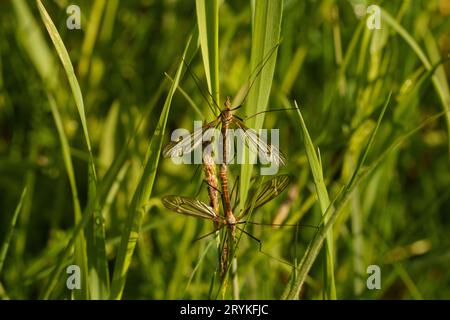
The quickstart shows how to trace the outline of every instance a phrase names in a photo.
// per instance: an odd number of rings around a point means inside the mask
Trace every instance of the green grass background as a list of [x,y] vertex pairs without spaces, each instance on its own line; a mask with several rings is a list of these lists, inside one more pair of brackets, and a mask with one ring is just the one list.
[[[66,26],[68,0],[9,0],[0,2],[0,299],[201,299],[212,298],[277,299],[446,299],[450,298],[450,166],[450,92],[448,82],[450,71],[450,1],[277,0],[267,1],[80,0],[82,30],[69,30]],[[261,254],[256,242],[243,235],[237,251],[238,283],[235,289],[227,288],[224,296],[218,295],[217,254],[214,237],[192,243],[196,238],[213,230],[212,223],[174,214],[163,207],[160,198],[168,193],[189,196],[208,202],[206,189],[201,185],[202,177],[193,165],[176,165],[161,156],[161,148],[169,141],[172,130],[181,127],[192,130],[194,121],[215,119],[201,92],[208,90],[221,107],[227,94],[237,103],[243,99],[253,72],[274,48],[238,114],[247,117],[259,111],[299,106],[300,110],[272,112],[248,120],[250,127],[280,128],[280,147],[288,161],[280,172],[293,175],[290,187],[282,195],[251,215],[254,222],[321,225],[320,231],[299,227],[247,226],[247,230],[263,242]],[[231,165],[231,181],[241,176],[239,195],[242,204],[259,171],[248,165]],[[382,7],[381,30],[370,30],[366,25],[367,15],[359,18],[354,11],[374,3]],[[73,264],[81,266],[81,290],[66,289],[66,266]],[[373,263],[381,267],[381,290],[366,289],[366,268]],[[198,87],[183,60],[200,79]]]

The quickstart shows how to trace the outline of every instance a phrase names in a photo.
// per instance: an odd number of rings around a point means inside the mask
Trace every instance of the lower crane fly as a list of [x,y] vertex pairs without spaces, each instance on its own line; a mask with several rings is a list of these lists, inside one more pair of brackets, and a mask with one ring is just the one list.
[[263,184],[257,193],[250,199],[248,199],[241,214],[236,217],[233,215],[231,219],[226,216],[224,217],[216,214],[215,210],[209,205],[199,200],[192,198],[175,195],[170,195],[162,197],[162,203],[167,209],[180,214],[206,219],[213,221],[217,229],[216,231],[226,226],[230,228],[232,236],[234,237],[236,228],[238,224],[247,223],[243,219],[253,210],[258,208],[275,198],[284,191],[289,184],[291,178],[287,175],[278,175]]

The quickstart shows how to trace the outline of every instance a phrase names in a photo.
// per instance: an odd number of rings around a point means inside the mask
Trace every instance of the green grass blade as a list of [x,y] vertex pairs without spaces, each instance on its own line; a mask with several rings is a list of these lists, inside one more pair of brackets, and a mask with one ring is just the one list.
[[108,167],[113,163],[116,153],[116,149],[114,144],[116,136],[118,121],[120,110],[120,102],[116,99],[112,104],[106,118],[104,128],[102,133],[101,142],[99,149],[98,161],[99,165],[99,178],[101,178],[105,172]]
[[[71,191],[74,210],[74,221],[76,225],[81,221],[82,217],[81,208],[79,200],[75,177],[75,175],[70,152],[70,148],[64,129],[62,120],[53,97],[49,95],[49,104],[55,123],[61,145],[61,150]],[[75,262],[80,268],[82,272],[81,283],[81,290],[74,290],[75,298],[87,299],[89,298],[88,291],[88,261],[86,247],[86,241],[82,232],[77,239],[75,249]]]
[[182,297],[185,297],[186,293],[188,290],[193,279],[201,264],[203,263],[206,256],[213,243],[211,240],[204,249],[201,254],[196,264],[189,277],[188,281],[184,290],[183,293]]
[[367,159],[368,153],[373,143],[375,136],[375,135],[378,130],[385,113],[390,102],[391,97],[392,95],[392,91],[388,96],[386,101],[382,109],[381,113],[379,117],[376,125],[369,138],[368,142],[365,147],[363,151],[362,155],[359,160],[352,176],[348,184],[348,188],[350,188],[353,184],[357,176],[357,175]]
[[361,169],[352,185],[346,184],[341,190],[332,202],[327,210],[326,215],[328,218],[328,223],[322,225],[323,226],[313,239],[301,261],[298,272],[297,271],[298,277],[294,285],[290,290],[287,299],[296,299],[301,289],[312,266],[318,255],[326,236],[326,232],[330,229],[345,208],[353,193],[356,187],[371,173],[394,151],[413,135],[426,126],[444,116],[446,112],[442,112],[438,114],[430,117],[415,128],[406,133],[397,139],[368,167]]
[[375,162],[371,165],[370,169],[363,170],[363,166],[367,157],[368,152],[372,144],[390,100],[390,94],[381,112],[376,125],[368,141],[351,179],[330,204],[326,209],[321,224],[323,226],[318,232],[308,247],[300,263],[297,274],[297,277],[294,284],[290,289],[287,299],[296,299],[310,270],[320,251],[323,243],[337,218],[344,208],[351,197],[355,188],[368,173],[374,170],[383,159],[383,155]]
[[66,73],[73,95],[82,126],[86,145],[93,165],[93,161],[91,145],[88,131],[83,98],[82,93],[69,56],[68,52],[51,18],[40,0],[37,0],[38,8],[45,26],[57,52]]
[[[320,154],[316,151],[299,108],[298,107],[297,102],[295,104],[299,117],[303,135],[303,140],[307,156],[314,182],[317,196],[323,217],[327,209],[330,205],[330,202],[328,192],[323,177],[322,165],[320,159]],[[326,242],[324,248],[324,261],[325,259],[324,268],[324,285],[325,289],[323,295],[325,299],[337,299],[334,275],[334,254],[333,231],[331,227],[326,236]]]
[[[408,44],[416,54],[419,58],[428,71],[433,68],[432,64],[426,55],[412,36],[408,32],[408,31],[401,26],[388,12],[382,9],[382,19],[400,35]],[[449,92],[448,85],[444,79],[438,74],[433,75],[432,80],[435,89],[439,98],[440,98],[443,110],[447,112],[445,117],[447,126],[447,133],[448,151],[450,157],[450,96]],[[430,49],[431,41],[426,35],[425,39],[428,46]],[[433,54],[433,49],[431,53]]]
[[100,33],[99,38],[101,43],[106,43],[111,39],[114,27],[116,20],[119,4],[119,0],[108,0],[107,3],[105,11],[104,19]]
[[18,36],[37,71],[48,87],[52,89],[56,87],[57,83],[57,69],[55,65],[55,61],[40,29],[36,21],[31,13],[27,3],[25,0],[14,0],[12,4],[16,14],[18,23]]
[[98,192],[96,195],[96,199],[90,199],[85,207],[81,221],[77,224],[75,226],[73,230],[67,237],[67,244],[57,257],[55,265],[43,290],[40,296],[41,299],[48,299],[56,287],[65,263],[72,253],[76,240],[78,236],[86,226],[94,214],[94,209],[97,203],[100,203],[100,209],[105,205],[105,199],[112,189],[117,188],[117,185],[121,183],[128,167],[126,160],[126,158],[130,151],[128,148],[124,148],[122,152],[117,156],[103,179],[99,184]]
[[84,79],[88,72],[92,55],[99,31],[101,19],[105,10],[106,0],[96,0],[93,5],[91,11],[88,21],[88,25],[86,29],[86,34],[82,45],[81,52],[81,57],[80,62],[78,66],[78,71],[80,79]]
[[[126,148],[122,148],[119,153],[114,159],[113,163],[99,183],[98,192],[95,199],[90,198],[84,210],[82,220],[77,224],[72,232],[67,236],[67,244],[64,249],[60,252],[56,261],[57,261],[41,294],[41,299],[48,299],[57,286],[57,282],[63,269],[64,265],[71,254],[77,237],[80,234],[92,217],[94,212],[94,207],[98,201],[100,204],[100,209],[108,210],[108,207],[113,200],[112,198],[115,191],[121,183],[127,170],[128,166],[127,159],[130,155],[132,151],[132,147],[131,142],[135,140],[141,127],[142,121],[140,121],[133,130],[133,134],[129,139]],[[147,110],[152,110],[161,93],[158,89]]]
[[4,267],[4,262],[6,258],[11,240],[13,235],[16,223],[19,215],[22,209],[23,203],[27,192],[27,188],[25,187],[22,192],[20,199],[13,214],[9,227],[7,231],[1,247],[0,254],[0,276],[2,275],[3,265]]
[[[152,191],[161,152],[167,120],[173,96],[180,80],[183,68],[183,61],[179,65],[174,81],[171,86],[160,116],[155,132],[150,142],[145,159],[144,169],[138,185],[131,202],[129,213],[122,235],[122,239],[117,256],[111,287],[110,299],[121,299],[126,281],[126,276],[128,271],[139,234],[140,228],[145,210],[145,205],[150,197]],[[196,48],[197,40],[190,37],[183,54],[183,60],[185,60],[188,53],[191,54]]]
[[[90,293],[92,299],[107,299],[109,295],[109,289],[110,289],[108,264],[106,254],[105,228],[104,219],[102,213],[102,209],[99,202],[96,202],[93,214],[93,218],[90,222],[87,235],[89,236],[90,241],[87,247],[89,267]],[[92,180],[95,174],[92,170],[93,166],[89,166],[88,201],[91,200],[96,201],[97,185],[96,181]]]
[[[272,1],[255,1],[253,13],[252,26],[251,71],[255,70],[267,56],[271,50],[275,50],[268,61],[265,64],[259,75],[255,80],[248,97],[248,102],[245,108],[248,115],[256,114],[267,109],[271,89],[274,75],[277,54],[280,38],[283,2],[282,0],[274,0]],[[245,203],[248,191],[250,187],[250,181],[253,166],[250,161],[241,166],[240,184],[239,193],[241,210]],[[248,120],[247,126],[257,131],[262,128],[264,120],[264,113],[259,115]]]
[[[196,7],[197,19],[200,43],[206,77],[209,91],[217,104],[220,106],[219,72],[219,36],[218,32],[219,28],[219,7],[218,0],[196,0]],[[218,107],[214,105],[214,109]]]
[[[57,52],[64,69],[71,88],[83,130],[85,143],[89,154],[88,183],[88,198],[95,199],[97,191],[97,175],[87,125],[84,103],[82,93],[67,50],[51,18],[40,0],[37,0],[38,8],[45,26]],[[105,235],[103,219],[100,214],[101,212],[97,204],[95,207],[93,226],[89,231],[88,235],[93,241],[88,242],[91,244],[88,248],[89,260],[89,268],[95,269],[93,275],[94,281],[99,282],[101,294],[105,294],[109,286],[109,279],[107,265],[105,243]]]

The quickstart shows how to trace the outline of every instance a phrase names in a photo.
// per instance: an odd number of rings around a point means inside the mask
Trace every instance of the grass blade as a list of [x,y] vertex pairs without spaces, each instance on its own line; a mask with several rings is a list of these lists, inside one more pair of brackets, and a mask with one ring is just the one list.
[[82,93],[69,56],[68,52],[51,18],[40,0],[37,0],[38,8],[45,26],[57,52],[64,69],[71,88],[77,109],[81,122],[83,130],[85,141],[91,161],[91,167],[93,164],[92,150],[88,131],[84,105]]
[[27,2],[23,0],[17,0],[12,2],[17,18],[19,29],[18,35],[30,58],[38,73],[46,84],[48,88],[54,89],[57,84],[57,70],[54,59],[41,31],[28,6]]
[[[88,190],[88,197],[95,200],[97,189],[97,177],[87,125],[83,96],[68,53],[62,40],[51,18],[40,0],[37,0],[38,9],[45,26],[57,52],[64,69],[71,88],[83,130],[85,143],[88,150],[89,157],[88,180],[89,185]],[[104,295],[109,285],[109,279],[107,265],[105,243],[105,234],[103,221],[97,204],[95,208],[93,225],[88,236],[94,240],[89,243],[93,246],[88,248],[90,258],[89,267],[97,270],[94,274],[94,279],[100,282],[101,291]],[[95,222],[100,220],[100,224]]]
[[[369,172],[373,171],[384,158],[387,153],[384,153],[377,161],[373,163],[369,169],[363,170],[363,166],[372,143],[380,125],[390,100],[390,94],[387,100],[378,119],[377,124],[372,133],[365,148],[352,177],[349,182],[339,193],[326,209],[321,223],[322,227],[316,235],[307,249],[300,263],[294,284],[290,289],[286,299],[296,299],[311,268],[319,253],[323,243],[337,218],[344,208],[351,197],[355,188],[364,177],[368,175]],[[386,150],[391,152],[391,149]]]
[[9,247],[11,239],[13,235],[16,223],[19,215],[22,209],[23,203],[27,192],[27,188],[25,187],[22,192],[20,199],[17,205],[11,220],[9,227],[7,231],[1,247],[0,254],[0,275],[2,275],[2,272],[4,264]]
[[[316,153],[316,151],[297,103],[295,102],[301,125],[304,143],[307,156],[314,182],[317,196],[323,217],[330,205],[329,195],[323,178],[323,171],[319,153]],[[333,231],[331,227],[326,236],[326,241],[324,249],[324,285],[325,289],[323,295],[325,299],[337,299],[334,275],[334,256]]]
[[[431,70],[433,67],[430,61],[413,37],[409,34],[407,30],[402,27],[388,12],[382,9],[382,19],[400,35],[408,44],[416,54],[419,58],[427,70]],[[442,77],[442,72],[439,71],[439,73],[432,76],[432,80],[433,84],[438,96],[441,101],[443,110],[447,112],[445,116],[447,127],[447,133],[448,151],[450,157],[450,96],[449,92],[448,85]],[[425,39],[427,44],[430,49],[431,41],[427,35]]]
[[200,43],[206,77],[209,91],[214,99],[215,103],[213,101],[214,108],[217,108],[216,103],[220,106],[219,72],[219,36],[218,32],[219,20],[219,9],[218,0],[196,0],[196,9]]
[[[79,200],[75,177],[75,174],[70,153],[70,148],[64,129],[62,120],[53,97],[49,95],[49,101],[50,107],[55,123],[61,145],[61,150],[67,175],[69,180],[69,183],[72,194],[72,198],[74,210],[75,224],[78,224],[82,218],[81,208]],[[87,291],[88,287],[88,264],[86,250],[86,241],[82,232],[78,237],[75,248],[75,261],[82,271],[81,290],[75,290],[77,297],[86,299],[89,297]]]
[[[41,294],[41,299],[48,299],[55,288],[66,261],[71,254],[77,238],[78,236],[86,226],[88,222],[92,218],[96,204],[99,203],[101,208],[106,205],[105,200],[112,189],[117,188],[117,185],[121,183],[128,167],[126,160],[129,150],[128,148],[124,148],[122,152],[115,159],[105,176],[99,184],[98,192],[95,199],[90,199],[85,207],[81,221],[77,224],[75,226],[73,230],[67,237],[67,244],[63,250],[59,254],[54,267],[49,277],[49,279]],[[107,200],[112,201],[112,198]]]
[[144,170],[132,199],[129,214],[122,234],[122,238],[115,265],[111,289],[110,299],[121,299],[126,281],[126,275],[128,271],[139,234],[140,228],[145,210],[145,206],[152,192],[154,182],[161,152],[167,120],[173,96],[175,92],[181,77],[183,66],[183,62],[187,54],[191,54],[194,48],[196,49],[196,39],[190,37],[183,54],[183,58],[178,68],[174,81],[171,86],[160,116],[155,132],[150,142],[145,159]]
[[93,50],[98,36],[101,19],[106,5],[106,0],[96,0],[92,7],[91,13],[88,20],[89,22],[87,28],[85,37],[82,45],[80,62],[78,66],[78,70],[80,79],[84,79],[88,72],[92,55]]
[[[252,24],[252,35],[251,70],[254,70],[264,59],[270,51],[274,49],[275,51],[266,63],[250,90],[248,102],[246,109],[246,114],[255,114],[263,111],[267,109],[274,73],[277,54],[280,37],[282,14],[283,4],[283,0],[275,0],[271,1],[255,1]],[[245,203],[250,185],[250,181],[253,166],[250,161],[246,161],[241,167],[240,192],[240,204],[242,211]],[[262,127],[264,120],[264,113],[261,114],[248,120],[247,126],[257,131]]]

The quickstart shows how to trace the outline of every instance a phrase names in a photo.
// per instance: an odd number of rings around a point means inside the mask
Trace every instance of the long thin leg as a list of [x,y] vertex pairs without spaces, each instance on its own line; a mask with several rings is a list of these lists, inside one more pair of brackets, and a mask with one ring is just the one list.
[[222,192],[216,187],[212,185],[208,182],[205,180],[203,180],[203,183],[207,184],[208,186],[212,188],[216,191],[221,194]]
[[259,245],[259,252],[262,254],[266,255],[266,256],[279,262],[287,265],[295,269],[297,269],[297,267],[286,261],[279,258],[273,256],[267,253],[262,250],[262,243],[259,239],[252,235],[248,232],[237,226],[236,227],[236,228],[248,236],[252,239],[256,241]]
[[193,79],[196,85],[204,99],[207,103],[211,110],[214,115],[215,113],[214,108],[212,107],[210,102],[207,97],[208,96],[210,97],[214,104],[218,111],[219,110],[220,112],[220,108],[212,95],[209,91],[205,90],[206,91],[206,95],[203,89],[200,85],[200,81],[193,71],[191,69],[189,64],[183,59],[183,61],[185,65],[187,70]]
[[214,231],[208,233],[193,240],[192,243],[194,243],[198,241],[208,237],[214,234],[218,231],[222,229],[225,225],[220,226],[217,230],[216,228]]
[[[200,165],[196,165],[196,168],[194,173],[191,179],[190,178],[190,183],[194,183],[193,182],[199,171]],[[201,184],[196,194],[195,193],[195,197],[196,197],[200,194],[202,186],[202,184]]]
[[[267,223],[257,222],[245,221],[246,223],[254,225],[265,226],[284,227],[294,227],[299,228],[297,227],[312,228],[318,230],[319,228],[319,226],[307,224],[279,224]],[[241,223],[243,223],[242,221]]]
[[[231,201],[233,199],[233,195],[234,191],[236,191],[235,198],[235,202],[237,199],[237,188],[239,180],[239,174],[236,178],[231,191],[230,197]],[[233,208],[234,210],[234,207]]]
[[256,241],[259,245],[259,251],[262,252],[262,244],[261,240],[260,240],[248,232],[241,228],[237,226],[236,227],[236,228],[248,236],[252,239]]
[[221,191],[216,187],[212,185],[207,181],[204,179],[203,178],[202,183],[199,188],[197,192],[194,197],[198,197],[199,193],[200,194],[202,186],[204,185],[202,184],[206,184],[207,186],[212,188],[217,192],[221,194]]

